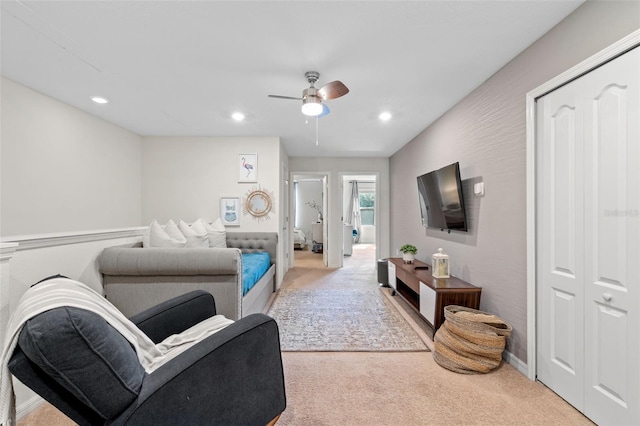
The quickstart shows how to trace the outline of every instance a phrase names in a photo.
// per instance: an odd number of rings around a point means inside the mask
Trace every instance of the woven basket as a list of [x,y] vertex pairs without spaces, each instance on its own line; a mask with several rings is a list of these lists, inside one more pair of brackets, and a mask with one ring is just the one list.
[[445,321],[434,336],[434,360],[441,366],[455,372],[466,374],[487,373],[500,365],[507,338],[511,335],[512,327],[497,316],[473,309],[455,305],[449,305],[444,308]]

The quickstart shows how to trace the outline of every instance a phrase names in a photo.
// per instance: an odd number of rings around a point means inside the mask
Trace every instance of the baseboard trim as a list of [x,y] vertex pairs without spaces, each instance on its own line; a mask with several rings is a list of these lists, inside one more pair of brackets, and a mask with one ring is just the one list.
[[[432,353],[435,349],[433,340],[416,325],[414,321],[390,294],[392,289],[381,288],[382,293],[387,297],[401,314],[418,334],[431,351]],[[528,368],[527,364],[508,351],[505,350],[502,355],[503,361],[509,364],[522,374],[528,377]]]
[[21,419],[39,407],[43,402],[44,404],[44,399],[35,393],[34,396],[27,401],[16,408],[16,418],[17,420]]
[[526,363],[522,361],[514,355],[507,351],[503,351],[503,360],[512,366],[522,374],[528,377],[528,367]]

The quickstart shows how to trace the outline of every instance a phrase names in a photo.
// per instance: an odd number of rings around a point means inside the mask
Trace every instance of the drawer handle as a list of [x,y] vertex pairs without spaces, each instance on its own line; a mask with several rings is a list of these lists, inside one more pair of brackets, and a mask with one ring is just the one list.
[[602,296],[604,300],[608,302],[612,300],[612,295],[608,293],[604,293]]

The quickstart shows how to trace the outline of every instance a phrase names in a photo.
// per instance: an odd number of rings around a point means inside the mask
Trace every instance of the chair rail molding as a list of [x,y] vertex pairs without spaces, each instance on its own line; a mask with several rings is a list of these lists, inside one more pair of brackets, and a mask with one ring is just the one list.
[[[43,234],[34,234],[2,237],[4,247],[5,244],[15,244],[14,250],[18,251],[73,244],[112,239],[141,236],[147,228],[145,225],[141,227],[137,227],[84,231]],[[4,255],[4,248],[2,254]]]
[[17,242],[3,242],[1,243],[0,244],[0,262],[6,262],[10,260],[13,256],[16,250],[19,245]]

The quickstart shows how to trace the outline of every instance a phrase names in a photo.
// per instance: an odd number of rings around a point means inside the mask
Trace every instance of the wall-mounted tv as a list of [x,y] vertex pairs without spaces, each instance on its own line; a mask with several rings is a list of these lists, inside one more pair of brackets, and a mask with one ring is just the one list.
[[423,226],[445,230],[468,231],[460,173],[459,163],[457,162],[417,177],[420,207]]

